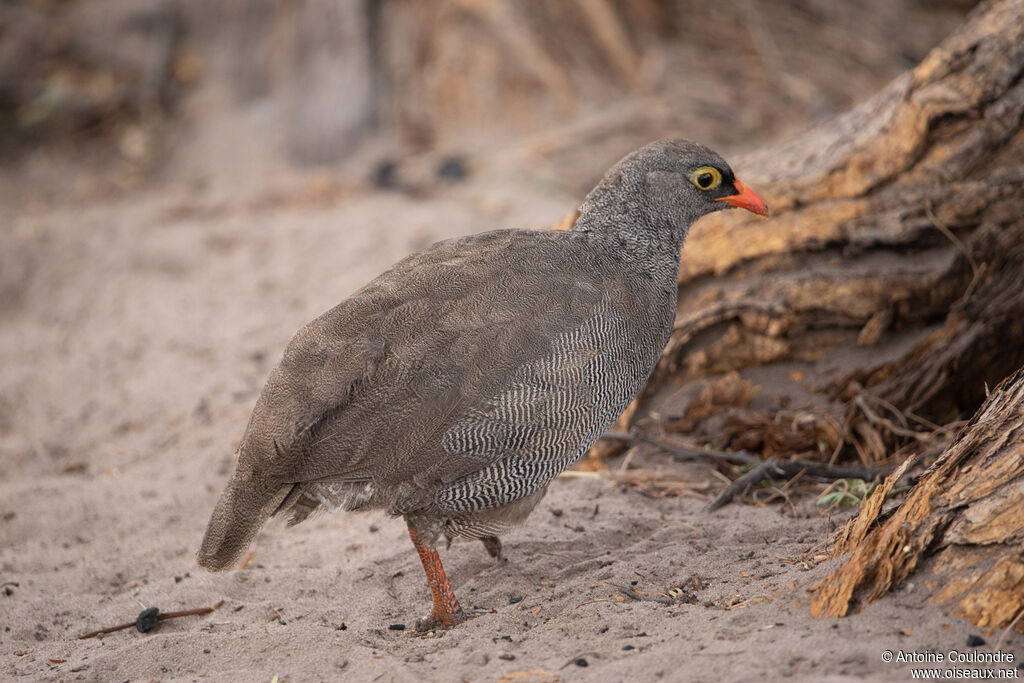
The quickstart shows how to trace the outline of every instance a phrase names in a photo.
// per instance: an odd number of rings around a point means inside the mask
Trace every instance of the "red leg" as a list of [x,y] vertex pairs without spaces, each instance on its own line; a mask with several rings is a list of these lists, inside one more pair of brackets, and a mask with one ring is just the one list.
[[409,534],[422,562],[433,598],[433,611],[430,618],[426,620],[422,630],[427,630],[433,625],[429,622],[439,622],[445,627],[450,628],[469,618],[462,609],[449,583],[436,548],[431,544],[421,539],[410,525]]

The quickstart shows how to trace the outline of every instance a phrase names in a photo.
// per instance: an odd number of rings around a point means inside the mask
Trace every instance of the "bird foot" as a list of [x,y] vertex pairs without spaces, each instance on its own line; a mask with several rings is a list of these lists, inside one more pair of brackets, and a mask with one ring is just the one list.
[[418,619],[415,626],[417,632],[422,633],[433,631],[442,631],[456,626],[473,618],[486,614],[492,613],[492,610],[478,607],[467,609],[461,609],[456,613],[451,616],[447,622],[435,613],[433,612],[428,616]]
[[480,539],[489,555],[500,563],[504,563],[508,561],[507,557],[504,556],[500,539],[496,536],[485,536]]

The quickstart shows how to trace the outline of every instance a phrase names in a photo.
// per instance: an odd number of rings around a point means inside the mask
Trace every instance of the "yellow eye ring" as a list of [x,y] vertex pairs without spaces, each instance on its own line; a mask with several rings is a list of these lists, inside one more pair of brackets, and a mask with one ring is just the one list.
[[699,189],[705,191],[713,189],[719,186],[722,181],[722,176],[720,171],[716,168],[709,166],[705,166],[697,169],[689,175],[689,181]]

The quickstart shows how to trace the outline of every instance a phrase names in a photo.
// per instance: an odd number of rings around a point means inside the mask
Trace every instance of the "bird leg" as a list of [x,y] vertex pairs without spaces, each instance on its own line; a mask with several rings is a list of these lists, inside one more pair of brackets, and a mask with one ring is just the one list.
[[502,544],[499,537],[493,535],[489,536],[485,536],[480,539],[489,555],[500,562],[506,561],[506,559],[502,553]]
[[422,562],[433,598],[433,610],[430,616],[420,620],[417,624],[417,631],[427,631],[439,627],[450,628],[470,618],[461,607],[451,587],[436,549],[433,544],[421,538],[410,523],[408,526],[409,534]]

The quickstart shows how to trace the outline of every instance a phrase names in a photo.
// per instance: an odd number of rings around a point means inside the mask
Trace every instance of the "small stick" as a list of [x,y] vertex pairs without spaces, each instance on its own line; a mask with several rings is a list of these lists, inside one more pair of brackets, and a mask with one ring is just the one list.
[[785,475],[782,471],[776,468],[776,461],[772,458],[739,477],[728,486],[711,502],[704,508],[704,512],[712,512],[728,504],[737,495],[745,491],[750,487],[773,475],[780,476]]
[[638,443],[647,443],[653,445],[666,452],[672,454],[677,461],[687,461],[702,460],[723,461],[740,464],[756,464],[762,462],[759,458],[745,451],[730,452],[682,446],[649,437],[621,432],[606,432],[600,438],[623,441],[634,445]]
[[894,434],[926,442],[934,441],[933,433],[918,432],[913,430],[898,426],[888,419],[880,416],[870,407],[865,399],[865,394],[861,393],[855,398],[855,403],[862,411],[870,422],[880,425],[888,429]]
[[714,500],[705,508],[705,512],[712,512],[728,504],[737,495],[743,492],[748,488],[770,477],[792,477],[803,474],[821,479],[862,479],[866,481],[873,481],[884,477],[894,470],[896,466],[888,466],[876,468],[870,468],[859,466],[839,466],[816,462],[779,460],[775,458],[769,458],[753,469],[735,480]]
[[1009,632],[1013,630],[1016,625],[1024,615],[1024,608],[1022,608],[1002,633],[996,643],[994,650],[998,652],[1001,648],[1003,642]]
[[607,598],[603,598],[599,599],[595,599],[581,603],[574,608],[578,609],[581,607],[591,604],[606,602],[613,603],[614,600]]
[[256,552],[255,550],[250,550],[237,568],[238,571],[245,570],[251,562],[255,556]]
[[[224,604],[225,600],[221,600],[211,607],[204,607],[181,611],[165,613],[160,613],[156,618],[160,621],[182,617],[207,614],[213,612]],[[137,621],[134,621],[101,629],[81,635],[78,639],[87,639],[95,637],[99,635],[115,632],[136,626]]]
[[973,279],[971,284],[973,285],[973,280],[977,279],[979,269],[977,264],[966,245],[953,233],[951,229],[940,220],[934,213],[931,201],[929,199],[925,204],[925,210],[926,214],[933,226],[941,232],[963,255],[968,262],[972,270]]
[[894,470],[895,466],[872,468],[861,466],[841,466],[824,463],[796,460],[781,460],[774,458],[763,460],[745,451],[730,452],[700,449],[680,446],[653,438],[620,432],[606,432],[601,438],[618,440],[633,444],[640,442],[651,444],[673,455],[677,461],[689,461],[705,459],[717,462],[723,461],[735,464],[757,465],[752,470],[735,480],[713,501],[705,508],[705,512],[712,512],[724,506],[749,487],[771,476],[790,477],[805,475],[820,479],[830,480],[851,478],[874,481],[885,477]]
[[646,601],[655,602],[660,604],[673,605],[680,604],[675,600],[670,598],[642,595],[627,587],[614,584],[610,584],[620,590],[625,596],[638,601]]

